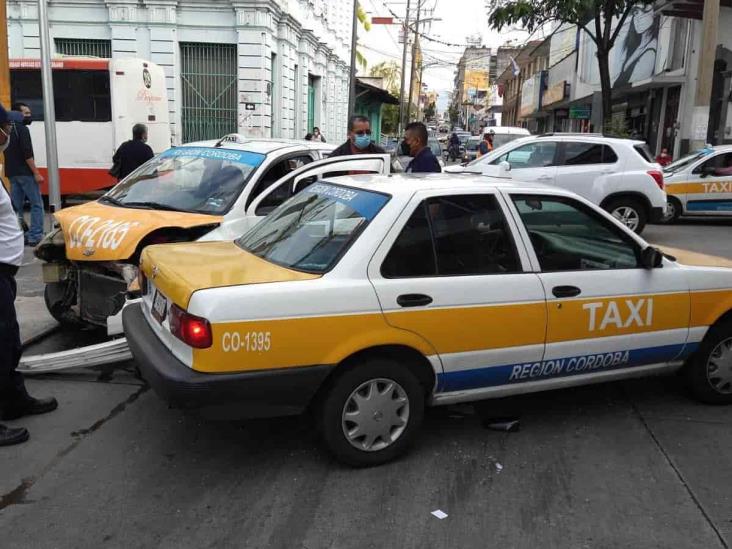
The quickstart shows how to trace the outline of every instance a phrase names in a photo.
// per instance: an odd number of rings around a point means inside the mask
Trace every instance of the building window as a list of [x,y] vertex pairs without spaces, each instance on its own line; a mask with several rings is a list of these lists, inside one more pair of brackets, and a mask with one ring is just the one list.
[[183,143],[187,142],[218,138],[237,131],[238,104],[237,99],[238,78],[237,49],[236,44],[194,43],[180,43],[181,57],[181,70]]
[[61,55],[106,58],[111,58],[112,49],[110,40],[86,39],[78,39],[56,38],[55,41],[56,52]]

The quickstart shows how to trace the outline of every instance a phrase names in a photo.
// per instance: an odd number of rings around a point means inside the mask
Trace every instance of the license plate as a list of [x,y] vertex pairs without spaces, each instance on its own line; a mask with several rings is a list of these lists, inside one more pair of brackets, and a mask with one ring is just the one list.
[[156,290],[153,301],[152,310],[152,315],[158,322],[162,323],[166,317],[167,309],[167,299],[160,292]]

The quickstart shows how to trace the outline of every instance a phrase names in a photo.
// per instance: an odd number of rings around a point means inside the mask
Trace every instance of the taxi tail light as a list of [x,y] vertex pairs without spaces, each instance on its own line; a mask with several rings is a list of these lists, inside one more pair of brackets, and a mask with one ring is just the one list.
[[169,321],[171,333],[190,347],[204,349],[212,346],[212,333],[211,326],[208,320],[190,314],[173,303],[170,309],[170,316]]
[[659,170],[650,170],[646,173],[652,177],[660,189],[664,190],[665,186],[664,185],[664,179],[663,172]]

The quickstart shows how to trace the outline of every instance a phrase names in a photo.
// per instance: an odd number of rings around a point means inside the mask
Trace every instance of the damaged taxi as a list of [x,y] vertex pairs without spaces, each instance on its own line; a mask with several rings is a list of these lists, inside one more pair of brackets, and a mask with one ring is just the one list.
[[143,301],[123,309],[123,322],[129,345],[143,376],[158,394],[173,405],[218,417],[256,417],[313,412],[326,446],[343,462],[358,466],[381,464],[402,454],[415,439],[426,407],[679,371],[693,396],[709,404],[732,403],[732,269],[683,266],[650,245],[607,213],[569,191],[491,177],[436,175],[353,176],[322,180],[280,205],[267,217],[235,241],[153,245],[142,251],[140,274]]
[[50,313],[61,323],[106,327],[111,336],[121,332],[121,311],[127,298],[140,295],[136,287],[137,267],[142,249],[151,244],[205,240],[234,239],[282,202],[323,175],[335,171],[356,169],[369,173],[389,173],[389,158],[382,155],[364,155],[358,159],[326,158],[334,146],[325,143],[278,139],[253,139],[233,134],[216,141],[196,143],[169,149],[142,166],[97,200],[61,210],[55,214],[56,228],[44,238],[36,249],[36,256],[44,261],[45,302]]

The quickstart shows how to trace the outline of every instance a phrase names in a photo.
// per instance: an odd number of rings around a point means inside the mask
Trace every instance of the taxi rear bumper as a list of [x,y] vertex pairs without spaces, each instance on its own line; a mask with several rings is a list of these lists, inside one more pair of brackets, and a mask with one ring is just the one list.
[[143,313],[141,303],[127,305],[123,311],[123,324],[130,349],[143,377],[158,395],[176,408],[199,409],[205,416],[217,419],[240,419],[301,414],[306,409],[316,392],[334,366],[317,366],[221,374],[202,373],[193,370],[176,358],[159,339],[149,325]]

